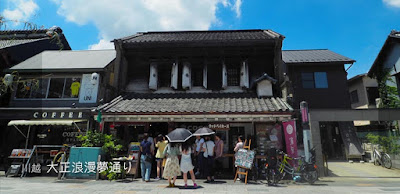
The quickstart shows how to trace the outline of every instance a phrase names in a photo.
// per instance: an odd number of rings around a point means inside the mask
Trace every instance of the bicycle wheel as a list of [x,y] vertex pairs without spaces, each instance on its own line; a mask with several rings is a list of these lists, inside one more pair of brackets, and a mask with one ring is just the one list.
[[303,176],[306,181],[310,184],[313,184],[316,180],[317,182],[318,176],[318,172],[315,170],[306,172],[305,173]]
[[390,169],[392,167],[392,163],[389,155],[385,153],[382,158],[382,162],[384,167]]

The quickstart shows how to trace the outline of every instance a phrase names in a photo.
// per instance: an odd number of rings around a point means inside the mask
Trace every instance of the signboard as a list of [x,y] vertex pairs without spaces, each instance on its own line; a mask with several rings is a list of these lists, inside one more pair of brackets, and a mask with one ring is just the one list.
[[252,166],[255,156],[255,152],[251,150],[243,149],[239,149],[237,153],[235,155],[235,166],[244,167],[242,168],[251,169],[252,167]]
[[[34,119],[80,119],[84,118],[83,112],[79,112],[55,111],[46,111],[40,112],[38,111],[33,113],[32,115]],[[86,117],[89,115],[85,114],[85,118]]]
[[283,122],[284,131],[286,144],[286,151],[288,156],[293,158],[298,156],[297,149],[297,145],[296,128],[296,124],[294,120],[290,120],[292,121]]
[[208,126],[208,128],[215,130],[229,130],[230,128],[230,127],[229,123],[210,123]]
[[99,76],[96,77],[95,80],[92,80],[92,74],[83,74],[82,78],[82,82],[80,90],[79,101],[79,103],[95,103],[97,102],[97,98],[99,83]]

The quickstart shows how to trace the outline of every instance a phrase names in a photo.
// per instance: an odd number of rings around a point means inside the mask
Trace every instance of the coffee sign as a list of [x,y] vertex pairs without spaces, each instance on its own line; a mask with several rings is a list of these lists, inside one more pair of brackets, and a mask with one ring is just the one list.
[[38,119],[74,119],[78,118],[79,119],[83,118],[83,112],[34,112],[33,114],[33,118]]

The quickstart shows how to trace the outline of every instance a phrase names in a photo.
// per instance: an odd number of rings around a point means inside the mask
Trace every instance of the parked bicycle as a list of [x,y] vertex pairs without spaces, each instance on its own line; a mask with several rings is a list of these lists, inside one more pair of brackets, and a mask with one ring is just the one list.
[[374,146],[373,155],[374,165],[380,165],[386,168],[390,169],[392,166],[392,162],[389,154],[388,154],[384,152],[379,152]]
[[[286,176],[286,174],[290,175],[292,179],[293,178],[299,176],[310,184],[313,184],[318,178],[318,173],[317,166],[315,163],[315,148],[314,148],[310,150],[311,154],[310,162],[305,161],[305,157],[296,158],[292,158],[290,157],[282,151],[278,154],[282,156],[282,159],[277,163],[278,167],[279,174],[278,178],[281,179]],[[298,166],[293,166],[293,164],[297,161],[299,162]],[[293,162],[288,162],[291,161]]]

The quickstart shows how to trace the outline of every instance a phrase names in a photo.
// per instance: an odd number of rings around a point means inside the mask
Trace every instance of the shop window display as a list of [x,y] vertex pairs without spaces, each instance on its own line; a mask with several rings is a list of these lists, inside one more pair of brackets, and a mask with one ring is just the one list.
[[51,98],[49,99],[56,98],[78,98],[81,85],[81,78],[48,78],[32,79],[24,81],[18,83],[17,87],[17,91],[15,97],[18,98]]

